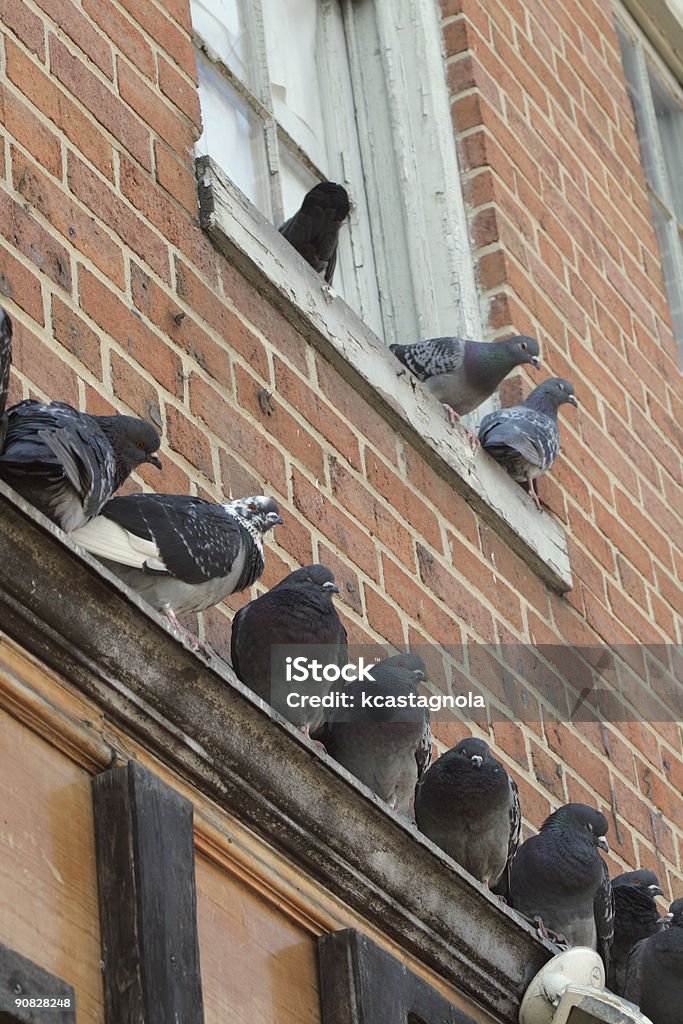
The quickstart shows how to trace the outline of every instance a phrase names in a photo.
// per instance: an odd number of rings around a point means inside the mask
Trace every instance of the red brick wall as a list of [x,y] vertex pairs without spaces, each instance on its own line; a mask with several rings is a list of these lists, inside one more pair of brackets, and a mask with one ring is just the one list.
[[[539,490],[567,530],[575,587],[564,598],[549,590],[447,484],[211,245],[197,225],[192,148],[200,123],[187,0],[138,0],[0,0],[3,15],[0,288],[17,325],[12,397],[40,394],[99,412],[112,407],[150,417],[163,429],[164,472],[148,468],[134,485],[220,497],[265,491],[281,501],[287,520],[269,547],[264,584],[271,585],[295,565],[317,560],[331,564],[341,581],[344,613],[353,638],[443,644],[475,641],[525,643],[680,642],[681,548],[680,382],[632,121],[608,4],[587,1],[548,6],[539,0],[442,0],[447,69],[485,318],[490,331],[523,331],[540,336],[547,369],[574,380],[582,409],[562,414],[563,456]],[[681,734],[675,725],[519,725],[511,717],[491,728],[491,738],[519,778],[527,819],[536,825],[556,803],[579,798],[616,811],[615,851],[620,863],[652,865],[663,875],[681,875]],[[204,614],[204,636],[221,651],[228,650],[228,607]],[[262,386],[273,394],[274,410],[266,416],[256,400]],[[464,731],[443,729],[440,738],[448,744]],[[234,609],[251,595],[227,602]]]

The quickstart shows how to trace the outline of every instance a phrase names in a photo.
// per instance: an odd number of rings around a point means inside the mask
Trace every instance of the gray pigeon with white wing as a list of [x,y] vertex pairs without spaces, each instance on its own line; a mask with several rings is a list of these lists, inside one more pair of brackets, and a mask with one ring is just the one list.
[[441,337],[405,345],[391,345],[390,350],[444,405],[451,419],[456,422],[464,415],[474,410],[491,396],[505,377],[518,365],[529,364],[536,368],[540,366],[540,349],[537,339],[520,335],[502,341],[482,342],[456,337]]
[[200,498],[176,494],[143,493],[117,497],[108,502],[98,517],[71,535],[73,539],[98,558],[121,579],[158,610],[163,611],[176,628],[196,647],[203,647],[177,620],[177,616],[199,612],[215,605],[231,594],[251,586],[262,574],[264,567],[263,536],[282,521],[277,504],[267,496],[254,496],[217,504]]
[[534,389],[522,404],[494,411],[483,418],[479,428],[479,440],[484,450],[503,466],[516,481],[528,484],[529,492],[539,509],[541,505],[534,483],[535,479],[547,471],[557,459],[560,449],[560,438],[557,418],[560,405],[567,403],[578,406],[573,386],[569,381],[556,377],[544,381]]
[[494,888],[502,879],[507,890],[507,873],[518,846],[521,826],[520,806],[517,786],[505,769],[493,756],[487,743],[481,739],[469,736],[441,756],[429,769],[416,790],[415,815],[418,828],[439,847],[487,887]]

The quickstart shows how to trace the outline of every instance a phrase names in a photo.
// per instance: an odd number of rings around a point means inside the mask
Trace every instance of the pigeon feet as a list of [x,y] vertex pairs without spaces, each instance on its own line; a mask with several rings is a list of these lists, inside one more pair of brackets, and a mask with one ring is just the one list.
[[188,629],[180,623],[172,609],[165,609],[165,614],[173,626],[178,632],[182,638],[188,641],[194,650],[206,654],[208,653],[206,646],[199,638]]
[[533,480],[530,476],[528,482],[529,489],[529,493],[533,499],[539,511],[543,511],[542,510],[540,499],[534,485]]
[[327,753],[326,748],[324,744],[318,740],[314,739],[310,736],[310,728],[308,725],[300,726],[302,732],[307,739],[317,748],[322,752]]
[[[480,446],[480,442],[476,430],[469,426],[463,426],[463,429],[473,450],[476,450]],[[449,422],[453,425],[459,425],[461,422],[461,417],[450,405],[443,403]]]

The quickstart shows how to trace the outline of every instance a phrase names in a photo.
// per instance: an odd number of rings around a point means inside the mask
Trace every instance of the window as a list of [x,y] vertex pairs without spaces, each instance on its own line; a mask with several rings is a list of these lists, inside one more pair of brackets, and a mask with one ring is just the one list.
[[459,332],[481,338],[478,305],[451,127],[437,5],[417,5],[406,0],[255,0],[191,0],[204,128],[197,153],[208,155],[259,210],[277,227],[298,208],[302,197],[316,181],[326,177],[344,184],[353,203],[349,226],[342,231],[334,287],[363,321],[388,344]]
[[681,86],[648,45],[636,33],[617,22],[617,29],[627,83],[633,106],[643,166],[647,182],[654,224],[659,245],[665,284],[676,339],[683,356],[683,180],[680,173],[683,162],[683,100]]

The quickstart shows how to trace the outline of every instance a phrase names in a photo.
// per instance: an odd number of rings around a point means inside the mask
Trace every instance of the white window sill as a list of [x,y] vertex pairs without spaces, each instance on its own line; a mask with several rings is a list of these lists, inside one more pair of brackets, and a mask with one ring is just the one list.
[[450,426],[439,402],[402,369],[384,344],[316,274],[226,176],[210,157],[199,157],[197,167],[201,225],[215,245],[296,328],[386,420],[390,428],[399,432],[470,505],[487,525],[496,531],[545,583],[562,594],[573,587],[564,528],[547,512],[540,513],[525,492],[485,453],[472,451],[462,431]]

